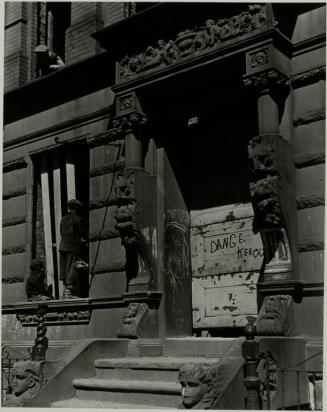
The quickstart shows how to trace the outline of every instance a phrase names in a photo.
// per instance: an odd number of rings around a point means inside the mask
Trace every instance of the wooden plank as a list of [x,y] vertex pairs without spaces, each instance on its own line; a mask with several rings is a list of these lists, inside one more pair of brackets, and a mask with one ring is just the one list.
[[51,227],[50,199],[49,186],[49,177],[47,167],[47,160],[45,154],[41,159],[41,177],[42,199],[43,216],[44,228],[44,234],[45,248],[46,258],[47,276],[47,280],[48,286],[52,285],[54,289],[54,272],[53,251]]
[[61,238],[60,235],[60,223],[62,216],[62,212],[61,189],[61,177],[60,162],[60,158],[58,153],[54,152],[53,155],[53,175],[54,197],[54,209],[55,223],[56,245],[56,250],[58,273],[59,297],[57,291],[55,295],[58,299],[63,293],[63,282],[59,280],[60,278],[60,258],[59,247]]
[[257,316],[257,302],[256,298],[257,290],[256,286],[259,278],[259,272],[245,272],[247,273],[227,274],[220,276],[210,276],[193,279],[193,328],[220,327],[229,327],[244,326],[247,322],[246,316]]
[[193,276],[198,276],[219,274],[235,272],[244,272],[250,270],[259,270],[262,266],[264,254],[260,233],[253,233],[253,217],[249,217],[244,219],[238,219],[230,221],[212,224],[192,229],[192,260]]
[[66,168],[67,188],[67,200],[75,199],[76,197],[76,187],[75,166],[74,155],[71,151],[67,151],[66,154]]

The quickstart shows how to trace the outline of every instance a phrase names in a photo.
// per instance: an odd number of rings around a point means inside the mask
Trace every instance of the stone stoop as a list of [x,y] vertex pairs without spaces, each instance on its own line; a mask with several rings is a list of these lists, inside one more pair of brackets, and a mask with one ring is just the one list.
[[128,409],[169,408],[176,409],[182,404],[181,393],[181,386],[178,381],[179,370],[183,364],[189,363],[196,364],[222,364],[223,375],[226,375],[226,363],[232,363],[230,356],[234,352],[233,348],[236,338],[212,338],[206,339],[186,338],[184,339],[173,339],[162,342],[141,341],[130,341],[128,349],[125,357],[114,358],[96,359],[94,363],[95,369],[95,376],[90,378],[74,379],[73,383],[75,394],[74,398],[54,402],[50,407],[67,408],[101,408]]
[[[213,364],[219,362],[219,358],[197,357],[180,357],[176,358],[168,356],[153,357],[101,359],[95,360],[95,365],[96,377],[87,379],[75,379],[73,383],[75,390],[75,397],[71,399],[55,402],[51,407],[85,407],[142,408],[177,408],[181,403],[181,387],[178,381],[178,373],[181,366],[185,363],[200,363]],[[103,406],[96,406],[103,404]]]

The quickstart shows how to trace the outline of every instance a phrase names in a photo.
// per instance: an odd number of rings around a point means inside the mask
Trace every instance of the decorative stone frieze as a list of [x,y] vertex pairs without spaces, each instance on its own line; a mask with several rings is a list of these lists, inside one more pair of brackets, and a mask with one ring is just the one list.
[[[249,5],[247,10],[229,18],[222,18],[217,20],[209,19],[205,22],[203,26],[198,26],[192,29],[187,29],[177,34],[175,40],[167,40],[159,39],[156,46],[148,46],[144,52],[131,56],[126,56],[119,62],[117,78],[118,82],[124,81],[140,73],[162,69],[198,55],[207,53],[223,44],[250,33],[267,28],[269,24],[269,17],[267,11],[268,6],[264,4]],[[129,103],[124,99],[123,105]]]
[[289,323],[287,320],[289,309],[292,301],[292,297],[288,295],[273,295],[265,297],[256,322],[256,333],[259,335],[282,335],[287,336],[289,333]]
[[[44,325],[54,325],[74,324],[81,323],[85,324],[89,323],[91,316],[91,310],[84,310],[82,311],[78,311],[56,312],[49,312],[45,314],[44,321]],[[36,326],[38,321],[38,314],[18,314],[17,319],[21,322],[23,326]]]

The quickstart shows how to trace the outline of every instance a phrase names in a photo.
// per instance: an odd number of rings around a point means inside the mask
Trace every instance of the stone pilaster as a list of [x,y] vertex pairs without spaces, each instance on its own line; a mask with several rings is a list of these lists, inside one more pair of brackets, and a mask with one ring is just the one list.
[[244,84],[256,94],[258,109],[258,135],[251,139],[249,143],[250,191],[255,214],[255,230],[260,231],[265,251],[265,262],[263,270],[265,282],[275,282],[294,280],[297,276],[296,264],[297,258],[297,232],[295,186],[295,172],[292,146],[280,133],[279,125],[285,99],[290,90],[289,73],[289,59],[272,45],[268,45],[246,53],[246,62],[247,72],[244,78]]

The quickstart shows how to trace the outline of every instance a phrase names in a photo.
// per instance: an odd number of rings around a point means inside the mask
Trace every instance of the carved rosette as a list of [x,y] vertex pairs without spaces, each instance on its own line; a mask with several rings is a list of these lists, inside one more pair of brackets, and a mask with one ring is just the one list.
[[264,29],[269,26],[269,20],[267,10],[267,5],[263,4],[249,5],[248,9],[237,15],[227,18],[222,18],[217,20],[209,19],[205,22],[203,26],[198,26],[192,29],[188,29],[177,34],[176,39],[167,41],[162,39],[159,39],[156,46],[148,46],[144,52],[131,56],[126,56],[119,62],[118,66],[117,81],[121,82],[126,80],[141,73],[156,69],[161,69],[197,55],[207,53],[221,44],[256,31]]
[[256,324],[256,330],[258,335],[269,335],[278,336],[282,335],[284,336],[289,334],[289,323],[287,320],[289,309],[292,301],[292,297],[288,295],[274,295],[265,297],[263,304],[260,310]]

